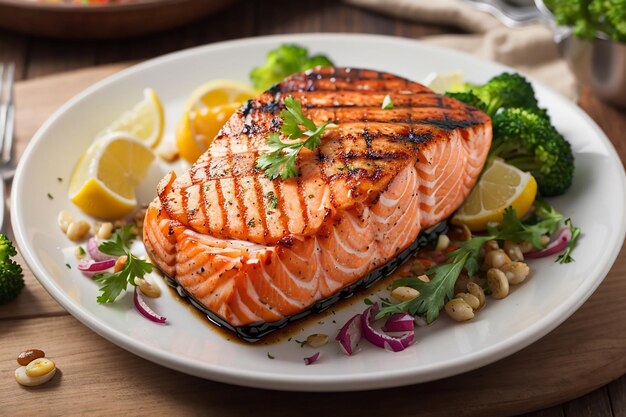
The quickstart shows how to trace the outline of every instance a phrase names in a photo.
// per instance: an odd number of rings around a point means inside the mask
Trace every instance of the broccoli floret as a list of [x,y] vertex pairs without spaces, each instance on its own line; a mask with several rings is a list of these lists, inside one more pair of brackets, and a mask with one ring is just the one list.
[[289,75],[319,66],[333,66],[333,64],[325,55],[319,55],[309,56],[307,49],[298,45],[292,44],[284,44],[272,50],[267,53],[266,61],[264,65],[254,68],[250,74],[250,78],[253,85],[256,89],[263,91],[282,80]]
[[543,0],[554,16],[557,24],[572,27],[574,34],[577,36],[588,39],[594,39],[599,32],[609,35],[613,40],[622,42],[626,41],[626,0]]
[[0,234],[0,305],[10,302],[20,293],[24,286],[23,273],[21,266],[10,258],[17,254],[16,250],[12,243],[4,234]]
[[445,96],[453,98],[461,101],[466,104],[477,108],[481,110],[486,112],[487,108],[486,104],[471,91],[453,92],[449,91],[445,93]]
[[486,113],[493,117],[497,112],[501,108],[519,107],[520,108],[532,109],[540,113],[546,112],[539,108],[533,87],[523,76],[515,73],[508,73],[504,72],[490,79],[487,83],[480,85],[466,84],[466,90],[471,92],[479,98],[485,105],[483,109]]
[[516,108],[504,109],[493,117],[493,125],[494,139],[490,150],[489,157],[500,157],[522,170],[531,172],[537,181],[539,193],[543,196],[551,196],[563,194],[571,185],[574,171],[574,159],[570,144],[559,133],[547,119],[528,109]]

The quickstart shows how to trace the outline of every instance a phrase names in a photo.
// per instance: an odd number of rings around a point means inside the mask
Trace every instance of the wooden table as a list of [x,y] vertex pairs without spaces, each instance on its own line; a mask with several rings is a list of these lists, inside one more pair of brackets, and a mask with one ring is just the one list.
[[[117,415],[117,410],[124,410],[128,414],[164,414],[172,412],[209,415],[242,415],[247,414],[246,397],[257,404],[263,404],[264,392],[205,381],[162,368],[130,354],[100,338],[67,314],[41,287],[31,273],[26,273],[27,288],[15,302],[0,308],[0,415],[60,415],[79,414]],[[234,38],[277,33],[314,32],[354,32],[388,34],[413,38],[434,34],[456,32],[456,29],[416,24],[381,16],[332,1],[298,2],[290,0],[276,0],[269,2],[250,0],[189,26],[164,33],[119,41],[65,41],[36,38],[0,30],[0,60],[17,62],[17,80],[28,80],[65,71],[123,61],[141,60],[188,47]],[[12,375],[15,365],[14,358],[20,347],[45,347],[50,332],[62,332],[63,343],[57,344],[50,355],[64,362],[62,374],[40,391],[17,389]],[[527,414],[527,416],[626,416],[626,375],[588,394],[560,405]],[[602,103],[594,96],[585,90],[579,103],[612,139],[622,159],[626,161],[626,141],[621,140],[626,127],[625,113]],[[364,397],[357,394],[317,396],[321,401],[349,402],[346,406],[362,411],[360,415],[370,415],[372,408],[357,402]],[[381,405],[388,394],[383,393],[373,409],[388,414],[394,413],[394,404]],[[278,410],[275,415],[308,415],[307,411],[294,406],[292,413]],[[212,392],[214,400],[208,404],[198,397],[203,390]],[[516,410],[530,410],[538,408],[530,395],[527,405]],[[472,414],[471,410],[486,412],[475,404],[468,403],[467,413]],[[36,82],[23,87],[30,90],[31,99],[38,86]],[[18,127],[18,137],[33,133],[24,128]],[[533,380],[521,381],[532,392]],[[622,266],[618,273],[624,277],[626,269]],[[420,405],[416,404],[415,415],[419,415]],[[283,393],[285,401],[294,395]],[[452,388],[443,381],[438,386]],[[73,408],[72,404],[80,404],[80,409]],[[506,408],[495,408],[497,414]],[[28,110],[21,117],[28,118]],[[271,398],[282,398],[274,393]],[[542,404],[555,404],[554,400]],[[160,380],[170,383],[153,383]]]

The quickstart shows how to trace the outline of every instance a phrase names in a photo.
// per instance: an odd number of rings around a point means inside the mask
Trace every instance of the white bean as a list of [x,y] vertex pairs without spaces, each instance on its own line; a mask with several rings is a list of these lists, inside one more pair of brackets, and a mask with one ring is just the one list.
[[456,321],[466,321],[471,319],[475,316],[472,308],[464,299],[456,298],[451,300],[446,303],[444,308],[449,317]]
[[449,237],[445,234],[440,234],[438,237],[435,249],[435,251],[442,251],[446,249],[449,245],[450,241]]
[[509,283],[507,278],[505,274],[499,269],[494,268],[490,268],[487,272],[487,281],[489,289],[490,289],[492,298],[497,299],[502,299],[508,296],[509,292]]
[[522,262],[514,262],[507,264],[503,265],[500,269],[506,276],[509,283],[513,285],[519,284],[525,280],[529,274],[530,269],[528,265]]
[[487,252],[485,256],[484,263],[485,268],[499,268],[503,265],[511,262],[509,257],[502,249],[498,249]]
[[417,297],[420,293],[416,289],[409,287],[402,286],[396,288],[391,292],[391,296],[395,299],[399,301],[408,301],[413,299]]
[[80,220],[78,221],[74,221],[70,223],[67,229],[66,234],[69,239],[73,241],[78,241],[83,239],[88,233],[90,229],[90,225],[86,221]]
[[474,282],[470,282],[467,284],[467,288],[468,292],[479,300],[479,305],[478,309],[482,308],[485,304],[486,303],[486,299],[483,288],[476,283]]
[[477,310],[480,306],[480,302],[478,298],[475,296],[471,294],[467,293],[459,293],[455,295],[455,298],[458,298],[464,300],[473,310]]
[[517,243],[510,241],[506,240],[508,241],[505,241],[503,247],[504,251],[509,257],[512,261],[523,261],[524,259],[523,253],[520,247]]
[[311,347],[320,347],[328,343],[329,339],[328,335],[324,334],[313,334],[308,336],[306,340],[306,344]]
[[66,233],[70,224],[74,221],[74,217],[72,213],[67,210],[63,210],[61,211],[60,211],[57,218],[57,222],[63,232]]

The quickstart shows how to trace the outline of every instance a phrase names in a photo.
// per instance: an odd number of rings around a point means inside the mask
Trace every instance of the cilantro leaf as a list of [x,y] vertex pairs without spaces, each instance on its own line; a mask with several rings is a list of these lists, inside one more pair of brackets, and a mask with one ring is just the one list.
[[575,260],[571,257],[571,253],[574,248],[579,237],[581,233],[581,229],[577,227],[572,224],[571,219],[565,219],[565,223],[569,228],[571,233],[571,237],[569,242],[565,250],[562,254],[557,257],[557,262],[562,263],[569,263]]
[[93,279],[100,284],[100,289],[101,293],[97,298],[98,303],[109,303],[114,302],[121,293],[127,289],[128,284],[135,285],[135,278],[143,278],[146,273],[151,273],[154,265],[137,257],[130,252],[130,248],[132,241],[136,238],[136,234],[132,226],[128,225],[116,230],[112,236],[111,240],[105,241],[99,245],[99,250],[107,254],[114,256],[126,256],[127,258],[123,268],[118,272],[105,272],[94,275]]
[[327,127],[331,126],[330,122],[326,122],[319,126],[303,115],[301,102],[291,96],[284,99],[285,108],[280,114],[282,121],[281,132],[291,140],[295,140],[307,137],[304,141],[286,143],[282,141],[279,132],[273,132],[268,135],[267,140],[269,152],[257,158],[256,168],[264,171],[270,179],[280,178],[285,179],[298,176],[298,169],[296,163],[298,153],[304,147],[313,151],[321,144],[321,136]]

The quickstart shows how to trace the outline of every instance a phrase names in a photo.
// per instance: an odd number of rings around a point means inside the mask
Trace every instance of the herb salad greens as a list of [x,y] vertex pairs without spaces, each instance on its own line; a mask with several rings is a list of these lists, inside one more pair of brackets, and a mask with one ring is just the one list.
[[111,239],[100,244],[98,248],[102,253],[116,257],[126,256],[126,261],[121,270],[114,272],[104,272],[94,275],[94,280],[100,284],[101,295],[97,297],[98,303],[113,303],[122,292],[126,290],[128,284],[135,286],[135,278],[143,278],[146,273],[152,272],[153,268],[152,264],[143,260],[131,253],[131,244],[136,238],[136,234],[132,225],[126,225],[114,232]]

